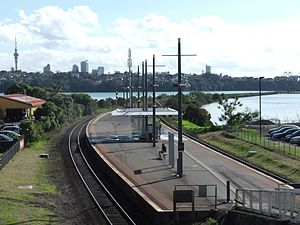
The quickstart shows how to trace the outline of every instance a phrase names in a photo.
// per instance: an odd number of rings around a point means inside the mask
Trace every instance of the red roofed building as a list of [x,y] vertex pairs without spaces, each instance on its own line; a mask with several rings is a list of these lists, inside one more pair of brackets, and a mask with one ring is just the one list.
[[11,95],[6,95],[0,96],[0,120],[3,120],[7,122],[15,122],[19,121],[24,118],[32,118],[35,110],[39,107],[43,105],[46,101],[42,99],[36,98],[22,94],[9,94]]

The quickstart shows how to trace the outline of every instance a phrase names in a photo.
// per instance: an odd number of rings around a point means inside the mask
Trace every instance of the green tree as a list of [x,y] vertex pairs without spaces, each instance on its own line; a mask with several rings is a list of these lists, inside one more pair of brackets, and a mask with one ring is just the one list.
[[30,120],[23,120],[20,125],[21,129],[21,135],[22,133],[25,137],[25,144],[29,144],[35,141],[39,140],[40,137],[42,132],[38,124],[35,124],[34,121]]
[[201,108],[197,105],[195,104],[192,104],[188,105],[182,118],[199,126],[203,126],[212,125],[211,120],[210,122],[211,116],[207,110]]
[[92,99],[88,94],[72,94],[71,97],[73,98],[74,102],[75,103],[80,104],[84,106],[84,115],[91,115],[95,110],[97,106],[97,104],[96,100]]
[[5,92],[5,94],[13,94],[17,93],[22,94],[26,94],[31,91],[31,86],[25,83],[19,82],[21,83],[15,83],[8,88]]
[[246,110],[242,112],[241,112],[237,110],[243,106],[243,104],[239,101],[238,97],[235,97],[232,101],[232,99],[223,98],[219,101],[219,105],[218,108],[222,110],[222,114],[220,118],[219,117],[219,121],[224,122],[225,122],[227,126],[231,128],[244,126],[247,123],[251,121],[258,116],[258,112],[250,112],[248,108]]

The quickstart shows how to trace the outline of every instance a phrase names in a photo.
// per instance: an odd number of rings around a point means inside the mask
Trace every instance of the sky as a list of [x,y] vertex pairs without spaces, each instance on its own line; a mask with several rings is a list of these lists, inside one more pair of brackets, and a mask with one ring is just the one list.
[[117,71],[127,71],[128,48],[131,48],[132,56],[133,72],[146,59],[151,63],[154,54],[157,64],[162,64],[166,67],[156,68],[158,72],[177,73],[177,57],[161,56],[167,54],[177,54],[177,42],[180,37],[182,54],[197,54],[192,57],[182,57],[182,72],[201,74],[206,64],[211,66],[212,73],[234,76],[273,77],[288,74],[300,75],[300,0],[294,0],[188,0],[153,0],[149,1],[133,0],[88,0],[84,1],[74,0],[9,0],[0,0],[1,5],[0,22],[0,70],[10,70],[14,65],[14,40],[17,36],[19,59],[18,68],[24,71],[31,72],[41,71],[49,63],[53,72],[60,71],[70,71],[74,64],[80,65],[80,61],[88,60],[90,70],[104,65],[105,73]]

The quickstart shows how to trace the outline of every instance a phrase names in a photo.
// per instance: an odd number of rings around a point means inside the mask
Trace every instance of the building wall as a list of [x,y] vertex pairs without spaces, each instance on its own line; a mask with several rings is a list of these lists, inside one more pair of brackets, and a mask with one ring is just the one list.
[[88,61],[86,60],[84,61],[82,61],[80,65],[81,67],[81,72],[88,73],[89,72]]
[[8,109],[24,109],[27,117],[32,118],[32,115],[33,117],[35,110],[39,107],[31,107],[30,105],[19,102],[6,99],[2,98],[0,98],[0,120],[4,120],[7,116],[6,111]]

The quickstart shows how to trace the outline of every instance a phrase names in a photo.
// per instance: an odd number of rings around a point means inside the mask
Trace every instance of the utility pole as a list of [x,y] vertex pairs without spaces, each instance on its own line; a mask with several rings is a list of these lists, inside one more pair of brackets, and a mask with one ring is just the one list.
[[260,136],[260,140],[262,136],[262,125],[261,110],[262,112],[261,107],[261,96],[262,92],[261,94],[262,85],[261,87],[262,79],[264,79],[264,77],[259,77],[259,122]]
[[183,173],[183,160],[184,144],[182,140],[182,87],[186,86],[184,85],[186,84],[182,84],[181,73],[181,56],[196,56],[196,54],[181,54],[181,47],[180,38],[178,38],[178,54],[176,55],[162,55],[165,56],[177,56],[178,58],[178,82],[177,86],[178,90],[178,150],[177,169],[177,177],[182,177]]
[[139,71],[139,67],[138,65],[137,74],[137,80],[138,94],[138,106],[137,106],[139,109],[140,105],[140,90],[141,88],[140,83],[140,79],[139,75],[140,77]]
[[[145,111],[148,111],[148,85],[147,78],[148,80],[147,75],[147,60],[145,60],[145,67],[144,80],[145,99]],[[147,136],[146,140],[150,139],[149,138],[148,133],[148,117],[146,114],[145,119],[145,130],[147,134]]]
[[133,107],[132,102],[132,70],[131,72],[132,64],[131,54],[131,50],[129,47],[128,54],[128,58],[127,62],[129,73],[129,91],[128,89],[129,93],[129,108],[132,108]]
[[156,107],[157,107],[156,103],[156,99],[155,95],[156,89],[158,86],[156,83],[155,74],[155,67],[164,67],[164,65],[155,65],[155,55],[153,55],[153,65],[147,65],[153,67],[153,71],[152,88],[153,93],[152,104],[153,112],[152,129],[152,135],[153,147],[155,147],[156,143]]
[[143,103],[142,106],[144,112],[145,109],[145,82],[144,67],[144,60],[142,63],[142,99]]

